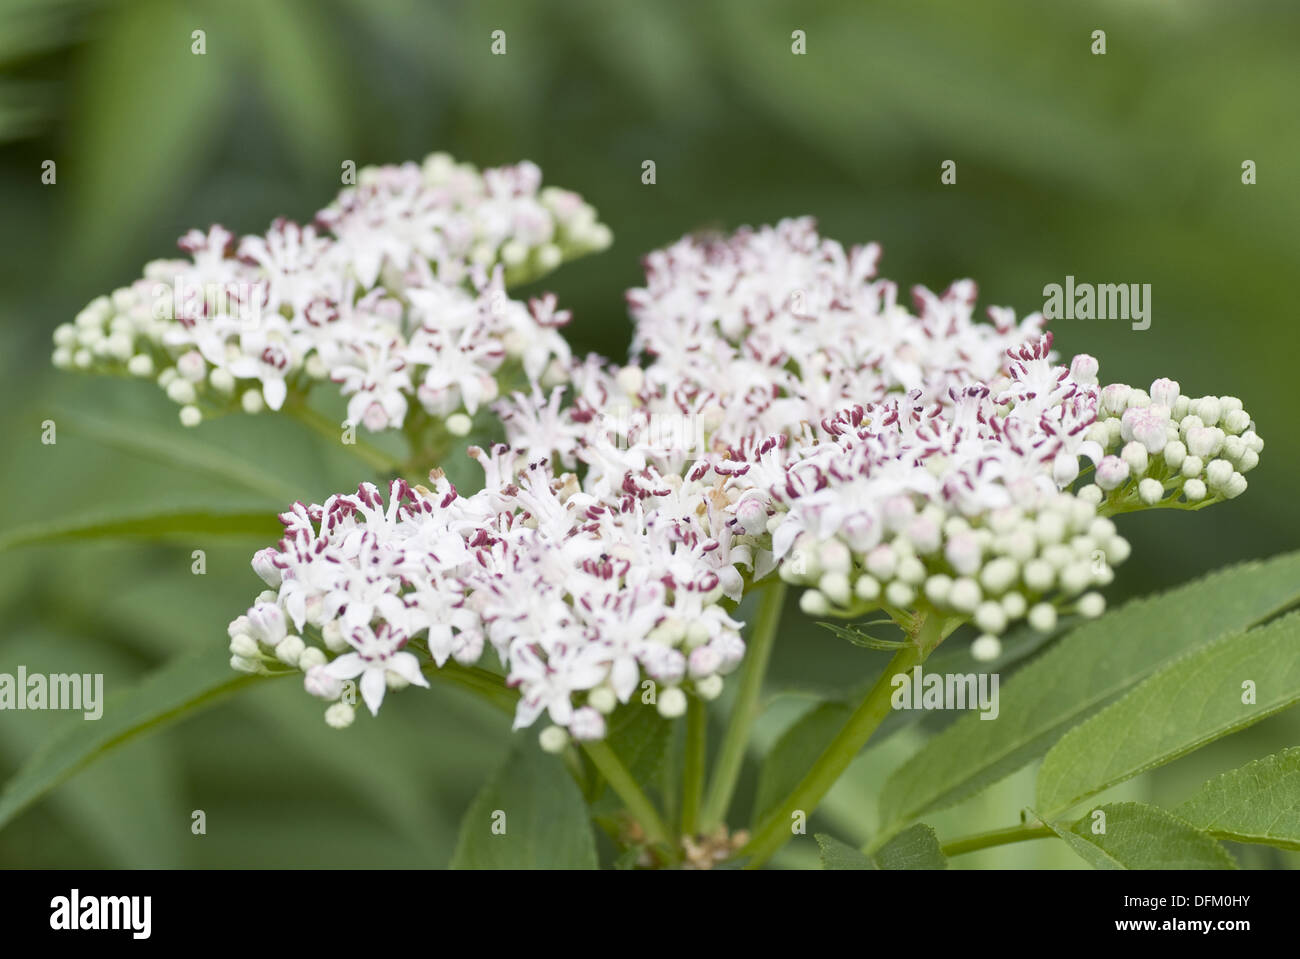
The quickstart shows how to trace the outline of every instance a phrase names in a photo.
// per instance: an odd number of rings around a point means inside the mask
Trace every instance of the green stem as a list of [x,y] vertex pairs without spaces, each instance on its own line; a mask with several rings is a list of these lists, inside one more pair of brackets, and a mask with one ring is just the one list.
[[700,808],[703,794],[707,745],[707,713],[705,703],[697,696],[691,696],[688,701],[686,721],[683,785],[683,801],[681,817],[681,833],[685,836],[696,836],[698,829]]
[[286,413],[322,436],[335,442],[352,452],[359,458],[370,466],[391,475],[400,475],[402,464],[395,458],[371,445],[359,440],[349,443],[342,443],[339,428],[328,418],[304,403],[292,403],[286,403],[284,409]]
[[1047,838],[1056,835],[1051,828],[1041,824],[1030,823],[1011,827],[989,831],[959,838],[942,845],[941,849],[944,855],[949,857],[968,853],[1000,845],[1041,838]]
[[584,741],[581,746],[606,781],[623,802],[628,811],[639,824],[648,842],[652,844],[668,844],[669,832],[652,803],[605,740]]
[[860,752],[880,724],[890,712],[894,677],[908,673],[927,658],[943,637],[945,624],[942,617],[932,614],[923,621],[907,646],[897,652],[859,706],[788,797],[759,827],[749,842],[737,855],[747,859],[746,868],[758,868],[793,836],[791,826],[795,813],[810,815],[834,784]]
[[786,593],[786,584],[778,579],[764,593],[753,633],[749,640],[739,689],[705,800],[701,824],[703,833],[712,833],[725,819],[737,784],[753,724],[758,715],[758,701],[778,627]]

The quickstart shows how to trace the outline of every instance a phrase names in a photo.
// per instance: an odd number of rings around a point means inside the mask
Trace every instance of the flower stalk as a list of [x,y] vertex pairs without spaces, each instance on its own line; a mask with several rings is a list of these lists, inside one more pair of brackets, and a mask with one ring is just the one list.
[[944,638],[945,623],[942,617],[931,613],[921,624],[909,643],[896,653],[853,714],[787,798],[756,830],[750,841],[738,854],[750,869],[759,868],[792,837],[791,824],[795,814],[810,815],[866,744],[890,711],[894,677],[908,673],[917,665],[923,662]]
[[741,680],[704,804],[701,831],[711,832],[724,821],[737,784],[753,725],[757,717],[759,697],[777,632],[786,593],[786,584],[776,581],[764,591],[754,630],[749,642]]

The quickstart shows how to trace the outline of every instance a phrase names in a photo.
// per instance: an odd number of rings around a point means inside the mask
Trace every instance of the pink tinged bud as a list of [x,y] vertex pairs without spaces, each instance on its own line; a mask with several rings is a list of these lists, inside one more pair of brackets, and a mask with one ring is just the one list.
[[287,628],[284,613],[279,607],[271,603],[259,603],[250,609],[247,615],[249,620],[250,634],[267,646],[274,647],[287,635]]
[[1097,485],[1103,490],[1108,491],[1113,490],[1124,484],[1129,476],[1129,465],[1117,456],[1110,455],[1105,457],[1097,464],[1095,477]]
[[342,680],[335,678],[328,673],[325,665],[311,666],[304,678],[304,688],[312,696],[327,700],[335,700],[341,695],[343,688]]
[[1166,378],[1155,379],[1151,385],[1150,394],[1153,404],[1162,406],[1172,409],[1176,403],[1181,392],[1179,382]]
[[1087,354],[1079,354],[1073,358],[1070,369],[1071,377],[1075,382],[1085,386],[1094,386],[1097,382],[1097,376],[1099,369],[1099,363],[1095,358]]
[[945,558],[957,573],[968,576],[973,574],[979,569],[981,558],[981,550],[975,537],[969,534],[960,534],[951,538],[945,546]]
[[206,363],[201,354],[196,350],[190,350],[176,359],[176,369],[184,379],[194,383],[200,382],[206,376]]
[[1103,414],[1117,415],[1125,411],[1131,390],[1129,386],[1122,384],[1112,384],[1102,388],[1100,396],[1100,409]]
[[915,509],[910,500],[904,496],[898,496],[888,500],[883,504],[883,509],[886,525],[891,532],[897,532],[905,527],[915,513]]
[[389,417],[383,406],[378,402],[372,402],[367,408],[363,416],[363,424],[370,432],[379,432],[385,430],[389,424]]
[[678,682],[684,677],[686,669],[686,658],[678,650],[661,647],[648,656],[644,664],[646,672],[657,681],[667,684],[673,684]]
[[735,513],[737,521],[748,535],[760,535],[765,531],[767,520],[767,511],[761,502],[756,497],[744,500],[737,505]]
[[606,731],[605,717],[597,710],[589,706],[585,706],[575,710],[569,724],[569,732],[574,739],[580,741],[600,740],[604,738]]
[[1167,426],[1170,420],[1168,407],[1153,404],[1149,406],[1131,408],[1124,413],[1121,422],[1121,437],[1126,441],[1136,441],[1142,443],[1150,454],[1160,453],[1168,441]]
[[926,516],[918,516],[907,526],[907,534],[918,553],[927,554],[934,552],[939,547],[941,539],[941,531],[938,524]]
[[722,665],[722,657],[720,653],[708,645],[697,647],[690,655],[688,660],[690,676],[694,678],[699,678],[710,675],[718,671]]
[[268,547],[257,552],[253,557],[251,565],[255,573],[270,587],[277,588],[281,585],[282,579],[281,571],[274,563],[274,558],[278,555],[276,549]]
[[1195,427],[1187,431],[1186,444],[1189,453],[1204,460],[1217,454],[1223,446],[1225,435],[1222,430],[1215,427]]
[[846,518],[842,527],[842,533],[852,549],[856,552],[863,553],[877,545],[881,538],[881,525],[872,513],[864,512],[857,512]]

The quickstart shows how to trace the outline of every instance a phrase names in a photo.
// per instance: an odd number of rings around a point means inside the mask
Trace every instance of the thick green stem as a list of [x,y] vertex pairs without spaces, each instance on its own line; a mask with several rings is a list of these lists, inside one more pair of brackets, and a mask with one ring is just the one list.
[[1055,835],[1052,829],[1042,824],[1030,823],[997,830],[993,830],[956,839],[942,845],[943,854],[950,857],[1001,845],[1035,839],[1051,837]]
[[897,652],[859,706],[788,797],[759,827],[749,842],[737,855],[747,859],[746,868],[759,868],[793,835],[792,826],[797,813],[804,818],[810,815],[862,749],[880,724],[890,712],[894,677],[908,673],[925,660],[944,635],[944,619],[932,613],[922,623],[909,644]]
[[685,836],[695,836],[698,830],[700,808],[703,794],[707,744],[707,714],[704,701],[693,695],[688,701],[685,737],[685,752],[683,782],[683,800],[681,816],[681,833]]
[[614,752],[604,740],[582,742],[582,747],[606,781],[623,802],[628,811],[640,826],[647,841],[652,844],[668,844],[669,832],[650,799],[646,795]]
[[701,824],[703,833],[712,833],[725,819],[739,777],[753,724],[757,717],[759,697],[776,635],[786,592],[786,583],[778,580],[766,588],[758,614],[754,631],[749,640],[739,689],[705,800]]

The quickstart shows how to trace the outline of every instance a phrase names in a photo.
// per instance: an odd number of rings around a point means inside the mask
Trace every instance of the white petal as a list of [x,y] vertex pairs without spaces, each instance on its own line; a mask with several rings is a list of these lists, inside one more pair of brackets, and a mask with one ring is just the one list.
[[363,698],[372,714],[376,716],[386,690],[386,683],[383,669],[377,668],[368,668],[362,676],[360,686]]
[[386,662],[387,669],[395,673],[413,685],[428,687],[429,683],[421,671],[418,659],[414,654],[407,652],[400,652],[391,656]]

